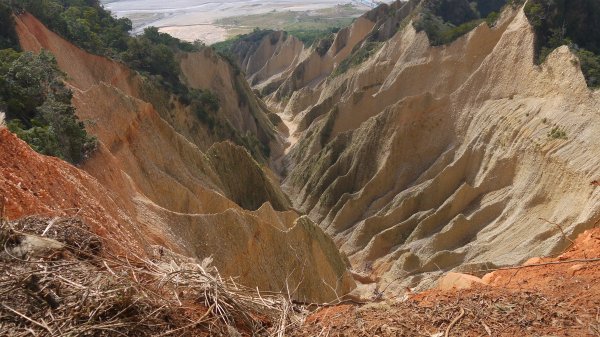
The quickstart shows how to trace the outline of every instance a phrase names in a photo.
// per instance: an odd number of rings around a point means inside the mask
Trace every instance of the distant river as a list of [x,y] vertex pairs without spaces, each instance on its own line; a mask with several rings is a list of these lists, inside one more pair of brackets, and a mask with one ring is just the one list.
[[209,24],[220,18],[235,16],[265,13],[275,10],[279,11],[286,10],[298,11],[325,8],[350,2],[351,0],[342,1],[338,0],[235,0],[224,1],[216,0],[211,1],[203,0],[101,0],[105,7],[120,17],[125,16],[131,18],[134,24],[134,30],[138,31],[147,26],[151,25],[160,27],[194,25],[201,24]]

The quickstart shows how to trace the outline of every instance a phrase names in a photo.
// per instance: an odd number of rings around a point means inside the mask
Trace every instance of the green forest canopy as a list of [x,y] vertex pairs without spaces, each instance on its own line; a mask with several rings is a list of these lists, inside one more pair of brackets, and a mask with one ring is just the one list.
[[[63,85],[64,76],[58,69],[53,56],[48,51],[37,56],[20,52],[13,15],[26,11],[32,14],[52,30],[88,52],[121,61],[148,78],[165,92],[173,93],[185,104],[206,115],[218,111],[218,99],[209,92],[189,88],[180,81],[180,69],[175,57],[176,53],[182,51],[186,52],[200,50],[201,44],[184,42],[160,32],[154,27],[147,28],[140,36],[130,36],[131,22],[128,18],[115,18],[95,0],[5,0],[0,0],[0,87],[0,110],[5,111],[10,129],[27,142],[38,152],[59,157],[74,163],[80,163],[95,146],[95,139],[87,135],[83,123],[77,119],[74,108],[71,104],[71,93]],[[205,123],[213,120],[204,116],[200,120]],[[21,71],[17,73],[10,72],[18,66]],[[27,83],[29,90],[24,90],[23,83]]]

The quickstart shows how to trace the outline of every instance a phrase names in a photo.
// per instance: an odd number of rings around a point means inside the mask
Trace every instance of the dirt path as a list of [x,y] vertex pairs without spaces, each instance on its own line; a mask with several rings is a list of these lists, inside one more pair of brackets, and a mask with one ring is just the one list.
[[298,127],[298,123],[294,119],[292,115],[290,114],[279,113],[278,115],[280,116],[288,130],[288,134],[286,136],[286,140],[288,144],[285,150],[285,154],[289,153],[290,149],[296,144],[298,140],[298,136],[296,133]]

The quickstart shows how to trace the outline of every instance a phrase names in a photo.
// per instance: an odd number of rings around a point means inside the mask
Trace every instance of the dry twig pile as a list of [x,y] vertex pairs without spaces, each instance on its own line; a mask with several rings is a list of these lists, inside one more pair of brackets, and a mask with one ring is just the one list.
[[45,219],[29,217],[12,223],[1,221],[0,237],[4,249],[0,255],[0,267],[3,271],[0,277],[0,333],[11,336],[153,336],[252,335],[283,335],[286,329],[302,322],[299,308],[293,306],[282,294],[261,294],[256,290],[237,285],[233,279],[222,279],[215,267],[210,267],[210,259],[199,262],[180,256],[161,247],[156,249],[157,255],[151,259],[138,256],[115,256],[104,249],[103,240],[90,232],[82,222],[76,219]]

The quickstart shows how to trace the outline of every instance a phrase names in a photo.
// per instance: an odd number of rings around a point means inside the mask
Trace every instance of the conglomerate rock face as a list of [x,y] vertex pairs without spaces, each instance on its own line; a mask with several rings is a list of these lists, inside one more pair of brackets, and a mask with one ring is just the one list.
[[[120,63],[86,53],[47,29],[31,15],[24,14],[15,19],[22,49],[36,52],[43,48],[53,52],[74,93],[73,101],[79,118],[88,122],[88,131],[99,139],[99,148],[81,169],[37,154],[4,129],[1,135],[3,156],[8,156],[3,165],[3,189],[14,198],[7,215],[12,218],[33,214],[64,215],[64,209],[81,209],[86,220],[101,234],[122,237],[123,246],[116,249],[144,254],[157,243],[176,252],[201,259],[212,256],[213,263],[225,277],[237,277],[236,282],[255,288],[272,291],[291,291],[295,299],[312,302],[329,301],[349,292],[355,285],[347,270],[347,263],[329,236],[307,218],[290,209],[290,203],[281,190],[278,181],[268,168],[256,162],[245,148],[221,141],[187,109],[175,100],[158,105],[144,79]],[[212,91],[221,97],[220,115],[240,134],[253,135],[260,141],[269,141],[275,148],[280,141],[264,104],[257,99],[239,73],[210,50],[181,56],[180,60],[184,81],[191,87]],[[47,172],[52,176],[37,180],[35,172]],[[25,185],[33,191],[31,196],[21,190]],[[18,156],[6,152],[14,148]],[[4,170],[16,164],[18,169]]]
[[[558,253],[570,243],[563,234],[573,237],[600,221],[600,195],[590,183],[596,179],[600,168],[598,147],[600,92],[588,89],[577,59],[566,46],[555,50],[541,66],[534,63],[534,33],[522,9],[508,6],[492,28],[485,23],[447,46],[431,47],[425,32],[417,33],[411,24],[401,25],[398,32],[385,39],[367,60],[343,72],[331,72],[309,85],[292,86],[291,94],[282,99],[276,93],[266,98],[270,105],[294,117],[298,141],[282,160],[285,164],[283,186],[294,206],[322,227],[349,258],[355,271],[367,274],[380,285],[425,287],[445,271],[456,270],[478,274],[487,268],[521,263],[530,257]],[[373,25],[375,30],[385,25]]]

